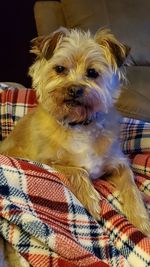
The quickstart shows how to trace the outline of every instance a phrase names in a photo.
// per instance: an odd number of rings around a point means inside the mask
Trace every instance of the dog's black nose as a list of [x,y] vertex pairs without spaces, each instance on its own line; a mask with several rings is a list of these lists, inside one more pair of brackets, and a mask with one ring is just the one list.
[[83,96],[84,90],[84,88],[83,87],[75,86],[71,86],[68,90],[68,95],[74,98],[75,98]]

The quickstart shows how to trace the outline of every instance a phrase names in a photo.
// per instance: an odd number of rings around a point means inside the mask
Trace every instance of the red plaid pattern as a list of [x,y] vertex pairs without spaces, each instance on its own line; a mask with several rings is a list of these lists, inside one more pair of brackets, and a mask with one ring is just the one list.
[[[0,159],[1,164],[0,169],[0,234],[7,240],[28,260],[33,267],[64,266],[73,267],[80,266],[95,267],[100,266],[125,267],[129,266],[140,267],[145,267],[150,266],[150,239],[144,235],[129,223],[126,219],[120,212],[120,206],[117,193],[106,181],[96,180],[94,184],[97,190],[102,195],[101,208],[101,219],[99,223],[95,221],[76,198],[68,189],[65,177],[58,173],[54,172],[50,167],[34,162],[30,162],[1,156]],[[135,154],[137,142],[132,142],[132,165],[136,175],[136,181],[139,188],[144,193],[146,206],[150,211],[150,162],[147,148],[147,154],[142,154],[142,146],[145,142],[138,139],[138,143],[140,148],[140,154],[133,155],[133,143],[135,146]],[[23,108],[25,113],[36,104],[35,96],[32,90],[24,90],[23,102],[26,99],[25,103],[19,102],[19,106]],[[123,135],[124,142],[130,141],[135,128],[138,133],[136,121],[128,121],[131,130],[125,135],[125,128]],[[1,96],[2,101],[1,108],[3,108],[3,116],[9,102]],[[145,138],[144,124],[143,122],[141,139]],[[12,124],[19,118],[13,112],[14,119]],[[3,123],[2,137],[6,135]],[[121,123],[123,127],[127,127],[127,119],[125,119],[125,124]],[[16,100],[15,105],[17,105],[17,96],[10,98]],[[9,89],[1,94],[9,94]],[[20,90],[14,90],[18,94],[22,94]],[[30,103],[30,97],[25,97],[26,94],[32,98]],[[148,125],[146,123],[146,133]],[[131,144],[126,146],[131,148]],[[145,153],[145,145],[143,149]],[[9,130],[13,127],[9,127]],[[12,112],[16,109],[15,107]]]
[[37,104],[35,93],[33,90],[29,89],[25,89],[11,88],[12,89],[6,88],[5,90],[1,91],[0,92],[0,140],[1,140],[7,136],[14,127],[17,121],[21,118],[36,106]]
[[150,123],[138,120],[132,119],[124,118],[121,123],[121,129],[120,133],[121,133],[120,137],[123,151],[127,154],[131,154],[144,153],[149,153],[150,151]]

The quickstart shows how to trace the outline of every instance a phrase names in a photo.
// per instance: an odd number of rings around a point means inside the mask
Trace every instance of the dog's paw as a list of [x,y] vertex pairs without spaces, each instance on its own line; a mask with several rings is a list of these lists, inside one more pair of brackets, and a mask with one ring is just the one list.
[[100,205],[100,199],[101,199],[99,194],[92,185],[91,188],[89,195],[87,195],[82,202],[85,202],[83,203],[88,210],[90,214],[95,218],[93,219],[100,220],[100,214],[101,210]]
[[142,233],[149,237],[150,237],[150,219],[148,218],[140,218],[140,222],[138,226],[137,226]]
[[70,189],[82,204],[96,220],[99,220],[100,218],[100,196],[99,194],[94,187],[89,178],[88,172],[84,169],[83,168],[67,166],[54,165],[52,166],[56,168],[55,169],[61,172],[67,177],[70,184]]
[[133,209],[130,208],[125,205],[126,208],[125,208],[124,212],[126,215],[129,221],[144,234],[148,236],[150,236],[150,219],[145,207],[144,204],[141,199],[137,199],[140,200],[136,203],[134,203],[135,205]]
[[92,206],[93,207],[88,207],[88,210],[91,215],[92,215],[95,220],[99,221],[100,219],[100,211],[101,211],[99,202],[96,203],[95,201]]

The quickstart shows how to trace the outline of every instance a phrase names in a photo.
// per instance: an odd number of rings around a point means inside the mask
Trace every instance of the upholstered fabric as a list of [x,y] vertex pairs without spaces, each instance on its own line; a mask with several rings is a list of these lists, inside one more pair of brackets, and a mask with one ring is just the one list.
[[21,88],[19,89],[15,87],[3,87],[0,83],[0,141],[6,137],[14,127],[18,120],[35,107],[37,104],[35,93],[33,90],[25,88]]
[[130,117],[132,118],[144,120],[150,122],[150,67],[146,66],[129,66],[131,67],[127,67],[127,83],[122,89],[121,94],[116,104],[116,106],[119,112],[124,116]]
[[36,26],[38,31],[38,35],[46,35],[52,32],[61,26],[65,26],[65,20],[64,15],[62,11],[62,7],[59,1],[40,1],[38,3],[37,1],[34,7],[34,10]]
[[[60,2],[52,1],[38,1],[35,6],[36,19],[37,23],[37,30],[40,35],[55,30],[58,26],[62,24],[64,26],[71,28],[78,27],[82,28],[86,30],[89,29],[94,32],[100,27],[106,27],[110,28],[117,37],[123,42],[127,43],[132,48],[131,53],[133,61],[137,65],[145,65],[150,64],[150,21],[149,17],[150,11],[150,4],[149,0],[134,0],[130,1],[124,0],[123,1],[117,0],[110,1],[110,0],[65,0],[61,0]],[[47,27],[50,25],[50,28]]]

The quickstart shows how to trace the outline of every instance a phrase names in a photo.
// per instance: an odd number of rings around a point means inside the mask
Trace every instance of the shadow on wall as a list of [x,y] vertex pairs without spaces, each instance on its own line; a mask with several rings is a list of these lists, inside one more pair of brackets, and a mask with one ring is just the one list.
[[0,22],[0,35],[1,39],[0,46],[0,81],[9,81],[21,83],[27,87],[31,87],[30,80],[27,74],[28,68],[31,63],[33,59],[31,54],[29,54],[30,40],[34,38],[37,34],[36,29],[33,12],[33,6],[36,0],[16,0],[10,1],[6,0],[2,0],[0,6],[1,4],[0,11],[1,9]]

